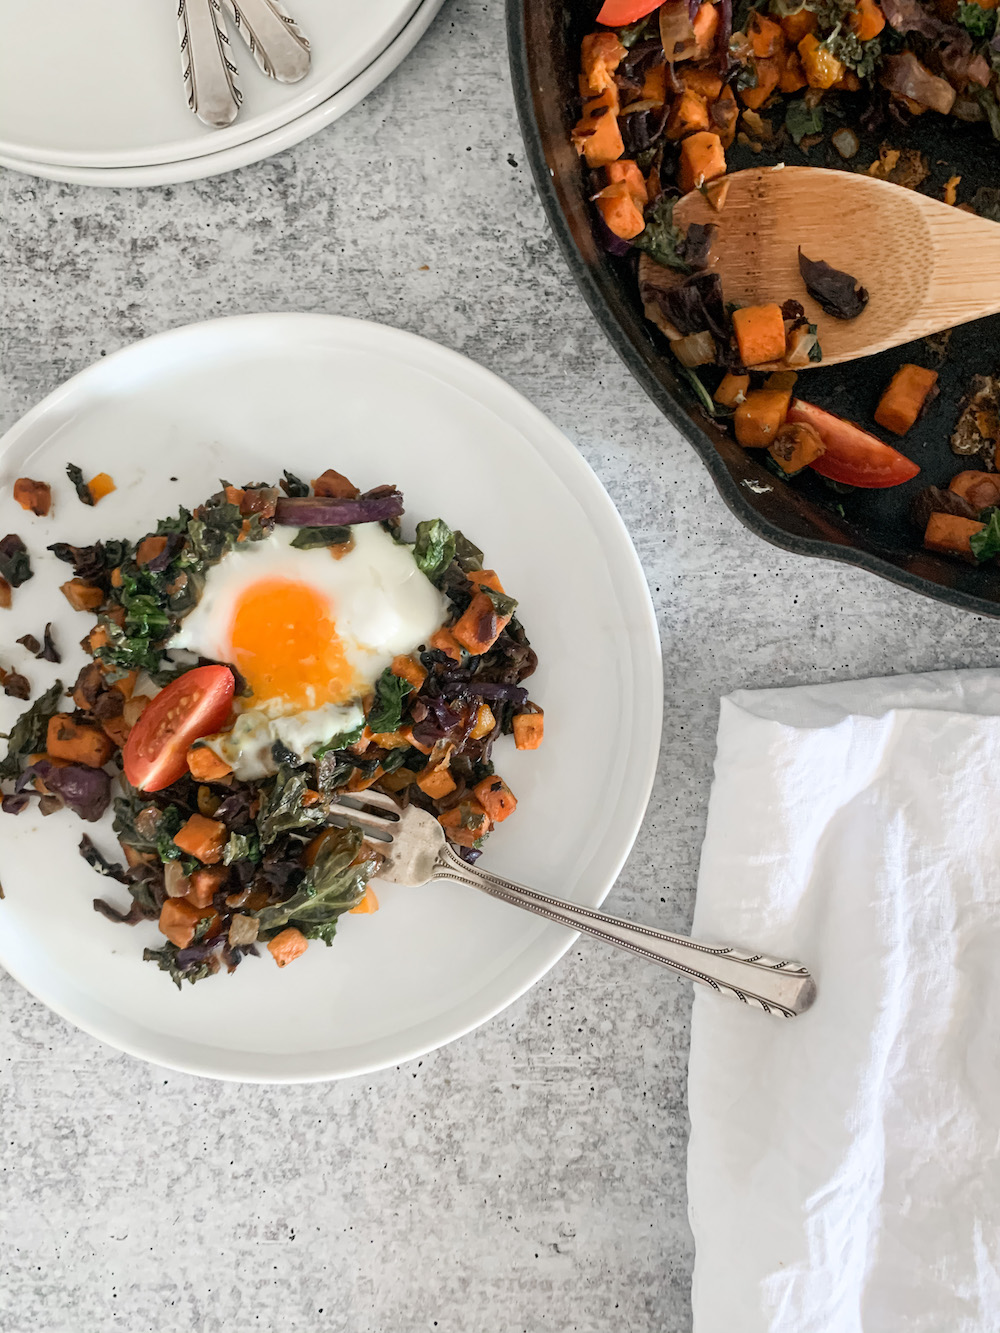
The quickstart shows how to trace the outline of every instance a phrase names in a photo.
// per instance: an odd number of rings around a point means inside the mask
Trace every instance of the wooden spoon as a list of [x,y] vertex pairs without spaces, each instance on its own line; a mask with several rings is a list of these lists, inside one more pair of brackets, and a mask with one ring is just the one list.
[[[842,170],[801,167],[774,167],[745,170],[728,177],[729,188],[722,211],[718,213],[701,192],[692,192],[676,203],[674,217],[684,227],[694,222],[718,224],[709,263],[720,273],[725,300],[742,305],[798,299],[817,328],[825,366],[862,357],[1000,311],[1000,228],[998,224],[891,183]],[[808,296],[798,268],[798,246],[806,256],[852,274],[871,294],[868,306],[859,317],[845,322],[829,315]]]

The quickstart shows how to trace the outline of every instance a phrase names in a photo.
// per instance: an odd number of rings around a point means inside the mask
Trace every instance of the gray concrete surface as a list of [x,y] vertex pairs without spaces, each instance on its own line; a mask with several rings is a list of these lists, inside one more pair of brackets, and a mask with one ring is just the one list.
[[[338,1085],[273,1088],[221,1085],[159,1071],[97,1045],[0,976],[0,1330],[7,1333],[304,1331],[682,1333],[690,1328],[689,1279],[693,1256],[684,1200],[689,992],[651,967],[582,942],[536,989],[479,1032],[414,1064]],[[0,426],[4,429],[65,378],[105,353],[161,329],[221,314],[281,310],[323,311],[380,320],[432,337],[499,372],[577,442],[624,515],[646,569],[663,640],[667,703],[658,778],[644,829],[607,906],[682,930],[688,925],[711,772],[718,696],[734,688],[998,662],[998,628],[845,568],[785,555],[746,533],[721,503],[696,457],[649,405],[595,328],[552,243],[525,165],[509,87],[500,7],[450,0],[426,39],[394,76],[342,122],[275,159],[221,178],[160,190],[100,192],[0,172]]]

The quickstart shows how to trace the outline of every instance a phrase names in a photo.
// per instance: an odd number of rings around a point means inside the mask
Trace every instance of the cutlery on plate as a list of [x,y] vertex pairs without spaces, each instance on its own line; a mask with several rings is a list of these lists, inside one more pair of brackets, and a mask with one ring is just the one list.
[[179,0],[177,14],[181,46],[183,76],[188,96],[188,105],[198,118],[215,129],[230,125],[236,119],[242,100],[242,95],[236,82],[237,68],[230,55],[230,45],[219,0]]
[[454,880],[548,919],[630,951],[751,1006],[784,1017],[793,1017],[810,1008],[817,990],[810,974],[801,964],[735,948],[701,943],[657,929],[642,926],[528,889],[461,859],[448,843],[436,817],[414,806],[402,808],[386,795],[369,791],[339,798],[328,816],[331,825],[358,827],[386,858],[376,878],[414,888],[438,879]]
[[[729,188],[720,212],[697,190],[677,202],[673,217],[682,225],[714,222],[718,227],[709,264],[720,273],[725,301],[745,304],[801,300],[818,323],[823,366],[855,359],[1000,311],[1000,225],[887,181],[848,171],[803,167],[752,168],[725,178]],[[857,318],[845,321],[822,314],[806,295],[798,264],[798,247],[811,260],[821,260],[852,275],[871,295],[867,306]]]
[[278,0],[224,0],[226,8],[261,71],[267,76],[281,82],[292,83],[299,81],[308,73],[311,61],[310,44],[294,20]]

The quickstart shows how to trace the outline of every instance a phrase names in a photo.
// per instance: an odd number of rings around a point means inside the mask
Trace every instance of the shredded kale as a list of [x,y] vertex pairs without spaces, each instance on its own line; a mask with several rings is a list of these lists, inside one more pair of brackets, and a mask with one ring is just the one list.
[[95,845],[88,835],[84,834],[81,839],[78,850],[80,854],[87,863],[100,874],[113,879],[121,883],[127,882],[124,868],[118,863],[109,861]]
[[1000,223],[1000,187],[983,186],[976,190],[972,197],[971,204],[978,215]]
[[878,37],[862,42],[856,34],[840,22],[823,43],[841,63],[851,69],[861,78],[869,78],[873,74],[881,55],[881,43]]
[[282,766],[273,780],[263,799],[256,821],[261,845],[266,846],[275,841],[281,834],[325,822],[325,811],[315,806],[309,807],[303,806],[303,798],[309,786],[305,771]]
[[304,527],[298,530],[296,536],[291,543],[291,547],[304,550],[344,544],[351,540],[351,531],[349,527],[342,526]]
[[976,3],[968,3],[964,0],[960,0],[956,14],[957,22],[975,37],[991,37],[996,29],[997,15],[995,10],[987,9]]
[[455,530],[455,558],[463,572],[475,572],[483,569],[483,552],[459,530]]
[[617,30],[618,41],[629,50],[640,41],[646,33],[652,19],[655,15],[655,10],[653,15],[647,15],[633,24]]
[[355,828],[335,829],[324,840],[301,886],[286,902],[265,908],[258,914],[260,939],[270,938],[290,923],[303,930],[328,925],[356,905],[362,898],[366,885],[376,872],[378,859],[371,855],[355,860],[362,847],[362,833]]
[[173,944],[169,942],[157,950],[146,948],[143,952],[143,961],[154,961],[161,970],[167,972],[180,991],[183,980],[193,984],[213,974],[215,969],[206,961],[186,967],[179,966],[178,959],[179,949]]
[[449,525],[440,519],[420,521],[417,526],[417,536],[413,551],[415,562],[424,574],[433,582],[437,583],[440,577],[450,566],[455,558],[456,546],[456,538]]
[[723,408],[715,402],[695,371],[678,363],[674,368],[676,373],[683,379],[687,381],[697,397],[701,405],[708,414],[714,417],[729,415],[729,410]]
[[0,763],[0,779],[15,777],[20,772],[23,760],[32,754],[45,751],[48,721],[58,710],[64,687],[61,681],[57,681],[17,718],[8,737],[7,755]]
[[318,761],[326,755],[332,752],[346,749],[360,740],[364,730],[364,723],[360,723],[355,729],[337,734],[328,741],[314,749],[314,760]]
[[685,237],[673,221],[673,212],[676,200],[663,193],[647,212],[645,229],[633,239],[632,244],[647,253],[659,263],[687,274],[693,271],[682,257]]
[[993,137],[1000,142],[1000,106],[994,93],[989,89],[977,85],[970,88],[973,94],[980,104],[986,116]]
[[231,833],[223,852],[223,864],[227,866],[237,862],[246,861],[257,863],[261,860],[261,854],[260,841],[256,834],[247,834]]
[[486,586],[481,586],[480,590],[487,596],[499,617],[511,617],[518,606],[517,600],[501,592]]
[[0,574],[12,588],[17,588],[33,576],[28,553],[23,540],[15,534],[9,534],[0,541]]
[[93,496],[85,480],[81,468],[71,463],[66,466],[67,474],[76,491],[78,497],[83,504],[93,507],[94,503]]
[[394,674],[387,667],[376,683],[374,703],[367,717],[367,725],[373,733],[389,733],[397,731],[402,721],[403,701],[413,689],[412,683]]
[[796,144],[800,145],[803,139],[810,135],[822,132],[824,127],[824,116],[822,106],[809,107],[803,98],[788,102],[786,107],[785,118],[785,127]]
[[290,498],[306,498],[309,494],[309,486],[293,473],[285,469],[283,471],[284,481],[281,487]]
[[971,535],[969,539],[970,546],[977,561],[982,562],[1000,554],[1000,508],[993,508],[989,513],[985,528]]

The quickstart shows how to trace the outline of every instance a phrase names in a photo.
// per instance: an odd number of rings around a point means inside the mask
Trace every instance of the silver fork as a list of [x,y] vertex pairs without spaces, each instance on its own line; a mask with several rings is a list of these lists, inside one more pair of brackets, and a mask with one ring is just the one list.
[[311,57],[309,41],[279,0],[224,0],[226,8],[261,71],[267,76],[280,82],[293,83],[302,79],[309,72]]
[[206,124],[214,128],[222,128],[231,124],[237,116],[242,100],[242,94],[236,81],[238,71],[231,57],[229,40],[219,0],[178,0],[177,18],[182,62],[182,72],[191,111]]
[[815,1000],[816,985],[804,965],[737,948],[699,943],[685,937],[630,922],[531,890],[464,861],[447,843],[444,831],[434,816],[412,805],[403,809],[387,795],[370,791],[340,797],[331,808],[329,823],[359,828],[386,858],[377,878],[405,886],[417,887],[438,879],[457,881],[557,923],[628,950],[755,1008],[784,1017],[793,1017],[807,1010]]

